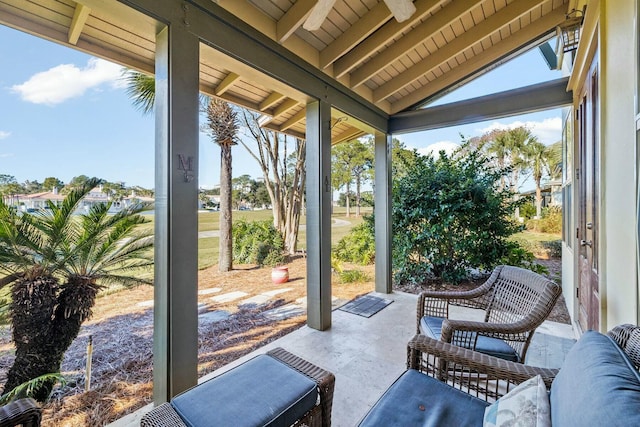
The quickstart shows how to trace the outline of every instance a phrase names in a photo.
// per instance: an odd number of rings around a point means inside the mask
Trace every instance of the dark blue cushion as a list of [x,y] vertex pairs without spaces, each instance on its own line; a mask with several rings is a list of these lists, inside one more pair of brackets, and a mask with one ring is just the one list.
[[[475,350],[479,352],[507,360],[517,362],[519,361],[519,357],[516,351],[508,344],[505,341],[495,338],[479,335],[477,341]],[[425,335],[429,336],[440,341],[442,325],[444,318],[427,316],[424,316],[421,320],[421,332]]]
[[454,426],[458,427],[483,425],[484,410],[488,406],[486,402],[452,387],[440,381],[414,370],[407,370],[383,395],[360,423],[360,427],[378,426],[383,427]]
[[553,427],[580,426],[640,426],[640,376],[619,346],[608,337],[593,331],[587,331],[572,348],[567,355],[560,371],[552,383],[550,398]]
[[171,402],[172,406],[189,427],[226,426],[242,427],[247,426],[289,426],[315,406],[318,395],[316,383],[307,377],[270,356],[260,355],[217,377],[203,383],[175,397]]

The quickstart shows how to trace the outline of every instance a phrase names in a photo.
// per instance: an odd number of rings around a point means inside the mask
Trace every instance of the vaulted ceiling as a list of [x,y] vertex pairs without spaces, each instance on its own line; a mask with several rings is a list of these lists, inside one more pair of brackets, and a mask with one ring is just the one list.
[[[373,103],[389,115],[419,107],[479,74],[552,36],[571,8],[575,7],[576,0],[414,0],[416,11],[408,20],[397,22],[383,0],[337,0],[318,30],[308,31],[302,26],[319,0],[214,0],[215,3],[365,99]],[[151,74],[154,67],[155,35],[158,25],[154,19],[145,16],[114,0],[0,0],[0,23]],[[263,126],[301,137],[305,134],[305,105],[310,100],[307,95],[203,44],[201,48],[200,87],[203,92],[263,113]],[[333,142],[352,138],[369,131],[369,127],[334,110]]]

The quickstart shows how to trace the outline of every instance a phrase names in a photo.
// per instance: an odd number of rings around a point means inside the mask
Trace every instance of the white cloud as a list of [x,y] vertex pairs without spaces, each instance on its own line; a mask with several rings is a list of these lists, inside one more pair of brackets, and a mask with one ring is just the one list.
[[420,154],[427,155],[432,153],[437,156],[439,152],[444,150],[446,154],[450,155],[461,146],[459,144],[451,141],[440,141],[432,144],[426,147],[420,148],[417,150]]
[[37,104],[54,105],[82,95],[89,89],[98,87],[103,84],[109,84],[113,87],[118,87],[122,85],[121,73],[122,67],[101,59],[91,58],[85,68],[79,68],[72,64],[61,64],[46,71],[35,74],[24,83],[12,86],[12,91],[19,94],[23,100]]
[[0,158],[5,158],[12,157],[15,155],[12,153],[0,153]]
[[0,140],[8,138],[11,134],[11,132],[1,131],[0,132]]
[[508,124],[504,124],[499,122],[495,122],[484,128],[476,130],[480,135],[496,129],[511,129],[522,126],[527,127],[540,141],[546,145],[554,143],[561,140],[562,124],[562,120],[559,116],[554,118],[548,118],[541,121],[526,121],[528,122],[516,121]]

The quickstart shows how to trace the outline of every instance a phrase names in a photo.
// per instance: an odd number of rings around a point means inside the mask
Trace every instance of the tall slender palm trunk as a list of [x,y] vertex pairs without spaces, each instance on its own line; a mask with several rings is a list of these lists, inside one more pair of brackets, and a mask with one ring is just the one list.
[[220,188],[220,227],[219,250],[219,271],[226,272],[232,269],[232,190],[231,180],[232,172],[232,164],[231,143],[220,143],[221,151]]

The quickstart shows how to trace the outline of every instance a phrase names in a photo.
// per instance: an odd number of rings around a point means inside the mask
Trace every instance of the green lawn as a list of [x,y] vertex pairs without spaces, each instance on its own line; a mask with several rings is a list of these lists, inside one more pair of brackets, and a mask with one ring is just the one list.
[[[219,237],[208,237],[198,239],[198,264],[199,270],[213,265],[217,262],[219,253]],[[343,237],[348,234],[353,227],[363,222],[362,217],[354,217],[355,209],[352,209],[350,218],[345,217],[346,208],[335,207],[332,216],[332,220],[345,221],[350,225],[332,227],[332,245],[334,245]],[[243,219],[250,221],[272,220],[272,213],[269,208],[268,210],[239,211],[233,211],[232,217],[234,222]],[[212,231],[219,230],[219,212],[199,212],[198,231]],[[301,226],[298,238],[298,250],[306,249],[306,229],[302,226],[306,224],[306,217],[302,216],[300,222]],[[151,228],[155,225],[153,215],[149,215],[150,222],[142,226]],[[371,208],[362,208],[362,214],[370,214],[372,210]]]

